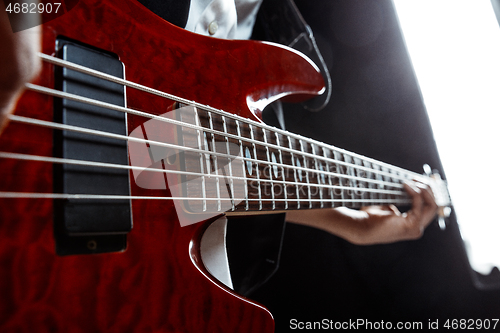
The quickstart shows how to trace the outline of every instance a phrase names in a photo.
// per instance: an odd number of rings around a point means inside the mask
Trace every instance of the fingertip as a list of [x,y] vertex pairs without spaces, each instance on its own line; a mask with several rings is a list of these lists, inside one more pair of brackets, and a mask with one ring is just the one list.
[[403,184],[403,185],[405,189],[410,195],[414,196],[420,194],[421,191],[420,190],[415,182],[406,180]]
[[391,211],[393,213],[398,216],[401,216],[401,212],[399,210],[396,206],[391,204],[391,205],[388,206],[389,211]]
[[435,201],[435,197],[431,187],[429,185],[421,183],[417,183],[417,187],[418,185],[420,189],[421,188],[422,197],[423,197],[425,203],[432,206],[438,207]]

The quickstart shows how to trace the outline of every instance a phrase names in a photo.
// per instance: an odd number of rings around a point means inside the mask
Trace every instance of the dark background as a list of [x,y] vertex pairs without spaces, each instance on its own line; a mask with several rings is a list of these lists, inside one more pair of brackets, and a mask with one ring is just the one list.
[[[294,318],[300,321],[320,321],[325,318],[337,321],[362,319],[391,321],[406,320],[422,320],[425,328],[429,320],[440,319],[440,325],[447,319],[500,318],[500,291],[496,289],[478,289],[469,266],[454,214],[451,215],[443,232],[434,221],[420,240],[375,246],[355,246],[327,233],[306,227],[287,224],[279,271],[267,283],[251,296],[268,307],[276,318],[277,332],[289,331],[289,320]],[[295,0],[297,5],[313,31],[332,76],[333,92],[331,101],[325,109],[315,113],[304,110],[301,106],[286,106],[286,129],[330,144],[421,173],[423,164],[427,163],[444,176],[427,115],[392,3],[388,0],[367,1],[361,0]],[[273,114],[265,114],[271,120]]]

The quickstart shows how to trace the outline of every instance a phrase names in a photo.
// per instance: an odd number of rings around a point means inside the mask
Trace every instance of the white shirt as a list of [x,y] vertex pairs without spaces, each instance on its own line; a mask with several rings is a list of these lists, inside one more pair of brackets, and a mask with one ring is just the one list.
[[218,38],[233,39],[249,39],[252,33],[253,27],[255,23],[256,15],[263,0],[191,0],[191,1],[186,29],[193,32]]

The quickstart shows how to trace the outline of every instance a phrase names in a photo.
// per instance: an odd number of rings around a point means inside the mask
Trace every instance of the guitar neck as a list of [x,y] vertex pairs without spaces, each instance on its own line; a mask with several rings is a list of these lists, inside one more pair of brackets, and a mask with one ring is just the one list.
[[175,117],[184,124],[188,123],[193,126],[178,126],[176,130],[183,147],[193,147],[192,151],[183,151],[178,167],[186,174],[179,178],[170,178],[170,185],[175,182],[182,183],[183,197],[188,197],[188,210],[194,212],[214,212],[233,211],[237,212],[276,211],[338,207],[342,206],[354,208],[370,205],[407,205],[412,202],[402,186],[405,181],[416,180],[429,184],[429,177],[412,172],[279,129],[246,119],[218,110],[205,110],[193,107],[185,107],[176,111]]

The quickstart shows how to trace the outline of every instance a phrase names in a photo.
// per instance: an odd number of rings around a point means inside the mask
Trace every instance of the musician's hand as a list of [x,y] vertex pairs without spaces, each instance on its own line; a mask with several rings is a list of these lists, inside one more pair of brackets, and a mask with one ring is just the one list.
[[405,185],[405,189],[412,198],[413,202],[411,210],[406,213],[402,214],[393,206],[374,206],[366,207],[359,211],[344,208],[330,209],[305,210],[293,211],[287,214],[287,221],[289,222],[311,226],[324,230],[341,237],[355,244],[364,245],[388,243],[405,240],[417,239],[421,237],[425,229],[435,217],[438,208],[433,195],[429,187],[420,183],[411,182]]
[[13,110],[18,99],[24,88],[24,84],[36,76],[40,69],[40,61],[35,53],[40,50],[40,32],[39,27],[32,28],[15,33],[13,33],[10,24],[4,5],[3,1],[0,1],[0,134],[6,123],[7,117]]

